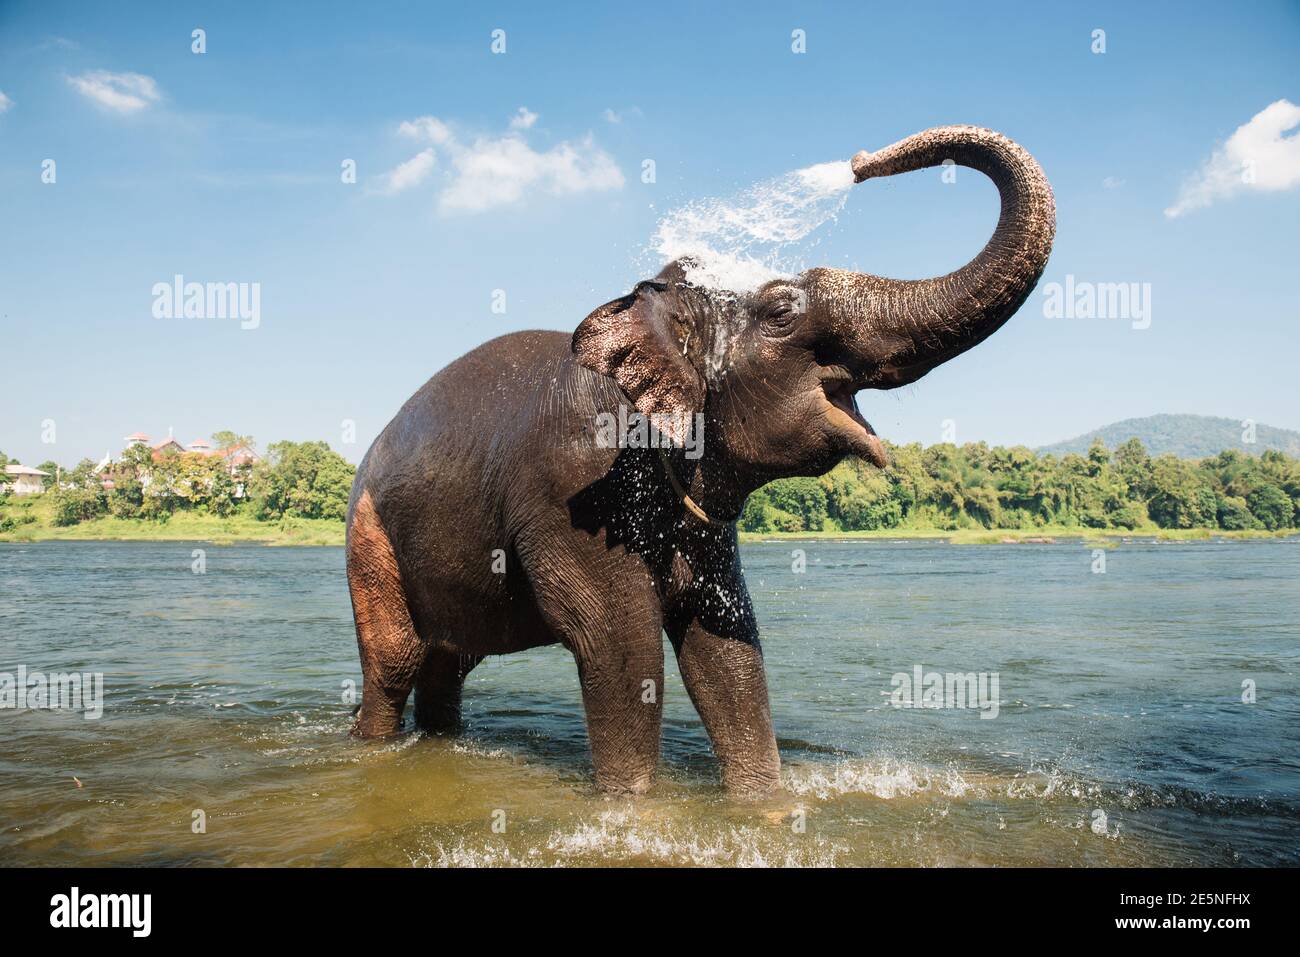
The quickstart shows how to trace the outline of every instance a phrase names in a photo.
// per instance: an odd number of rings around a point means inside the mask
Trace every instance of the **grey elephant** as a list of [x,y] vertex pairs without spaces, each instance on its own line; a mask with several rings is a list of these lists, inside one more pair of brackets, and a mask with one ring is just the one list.
[[[738,554],[736,521],[749,494],[774,478],[819,475],[852,454],[884,468],[885,449],[855,403],[858,390],[906,386],[991,335],[1024,303],[1045,268],[1056,228],[1053,195],[1037,162],[1014,141],[984,128],[954,126],[929,130],[851,160],[856,182],[936,166],[947,160],[984,172],[999,188],[1002,211],[990,242],[969,264],[944,277],[906,282],[820,267],[739,296],[696,287],[679,261],[588,315],[572,334],[530,330],[497,337],[450,364],[417,390],[377,438],[359,467],[348,508],[346,562],[364,682],[354,734],[376,737],[398,733],[408,695],[414,690],[414,724],[436,734],[458,729],[463,679],[485,657],[561,642],[577,664],[597,786],[639,793],[652,785],[659,757],[665,632],[720,764],[728,791],[764,791],[778,786],[780,768],[757,625]],[[627,422],[629,410],[662,442],[609,442],[603,431],[610,421]]]

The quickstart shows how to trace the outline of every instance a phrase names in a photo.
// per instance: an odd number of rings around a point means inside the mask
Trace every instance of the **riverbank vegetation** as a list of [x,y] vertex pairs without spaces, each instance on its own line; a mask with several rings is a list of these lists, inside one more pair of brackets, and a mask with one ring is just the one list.
[[[1152,457],[1135,438],[1111,452],[1098,441],[1083,455],[1038,454],[1024,447],[990,447],[983,443],[890,446],[891,466],[883,472],[849,459],[823,477],[777,480],[750,496],[738,523],[744,537],[944,537],[959,542],[1020,541],[1069,536],[1090,538],[1132,534],[1186,540],[1216,536],[1250,537],[1293,533],[1300,524],[1300,461],[1275,450],[1254,457],[1232,449],[1196,462],[1167,455]],[[286,544],[342,544],[346,504],[356,468],[322,442],[279,442],[243,476],[232,477],[218,459],[176,454],[150,460],[145,452],[106,489],[87,459],[43,495],[0,498],[0,540],[84,539],[258,541]]]
[[170,453],[153,457],[147,445],[128,448],[107,484],[95,472],[95,463],[85,459],[41,495],[0,497],[0,540],[43,540],[47,539],[264,541],[282,544],[342,544],[346,506],[356,468],[323,442],[277,442],[247,472],[233,471],[220,457]]
[[1001,531],[1023,534],[1114,534],[1161,530],[1190,534],[1196,531],[1280,533],[1297,527],[1300,510],[1300,461],[1273,450],[1254,457],[1232,449],[1196,462],[1167,455],[1152,458],[1138,440],[1129,440],[1112,453],[1098,441],[1083,455],[1038,454],[1024,447],[990,447],[983,443],[891,446],[891,466],[882,472],[855,460],[846,460],[822,478],[779,479],[750,496],[739,523],[743,533],[954,533],[967,539]]

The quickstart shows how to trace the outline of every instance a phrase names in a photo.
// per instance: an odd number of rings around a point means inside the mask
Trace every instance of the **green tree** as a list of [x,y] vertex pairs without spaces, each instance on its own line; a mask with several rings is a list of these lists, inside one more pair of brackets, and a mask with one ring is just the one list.
[[1216,503],[1216,514],[1219,527],[1226,530],[1243,530],[1263,527],[1251,512],[1245,499],[1243,498],[1219,494]]
[[105,514],[108,508],[107,497],[102,488],[78,486],[66,489],[60,489],[50,494],[54,497],[54,524],[60,526],[68,526],[91,520]]
[[141,481],[130,475],[124,475],[114,480],[115,488],[108,494],[108,507],[111,514],[119,518],[128,519],[140,517],[144,502],[144,490]]
[[1152,461],[1147,451],[1139,439],[1131,438],[1118,447],[1114,456],[1115,465],[1128,490],[1129,498],[1145,500],[1152,494]]
[[747,499],[738,521],[741,530],[754,533],[769,532],[773,530],[770,500],[764,488],[752,493]]
[[786,530],[820,531],[824,528],[828,515],[826,490],[817,478],[804,477],[777,480],[766,487],[770,501],[777,510],[796,517],[801,527]]
[[283,441],[269,446],[267,458],[254,467],[250,490],[257,516],[262,519],[276,519],[286,516],[343,520],[356,468],[322,441],[298,443]]
[[65,474],[65,480],[70,484],[77,487],[99,486],[102,480],[95,473],[95,469],[98,463],[88,458],[83,458],[71,471]]
[[855,460],[843,462],[820,480],[826,490],[828,516],[843,530],[871,530],[897,526],[903,519],[903,487],[890,477]]
[[1247,495],[1246,500],[1250,512],[1266,530],[1274,530],[1293,527],[1294,523],[1295,506],[1291,499],[1282,489],[1270,484],[1261,484]]
[[1151,461],[1151,496],[1147,504],[1150,516],[1161,528],[1182,529],[1201,527],[1213,527],[1217,526],[1216,501],[1212,489],[1205,485],[1200,473],[1189,463],[1167,454]]
[[58,480],[60,472],[60,466],[52,460],[48,460],[38,465],[37,469],[46,473],[41,479],[43,487],[47,491],[53,487]]
[[220,430],[212,434],[211,439],[215,449],[246,448],[252,451],[256,451],[254,439],[251,435],[242,435],[230,430]]

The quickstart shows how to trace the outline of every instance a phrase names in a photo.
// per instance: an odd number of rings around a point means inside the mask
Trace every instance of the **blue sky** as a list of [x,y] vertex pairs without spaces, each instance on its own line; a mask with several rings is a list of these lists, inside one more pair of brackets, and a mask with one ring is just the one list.
[[[1222,187],[1225,141],[1274,102],[1300,102],[1300,5],[1058,4],[632,4],[583,12],[540,4],[486,6],[471,12],[428,4],[59,4],[0,2],[0,354],[4,377],[0,449],[29,463],[98,457],[136,429],[185,441],[226,427],[267,441],[324,438],[354,461],[412,391],[447,362],[490,337],[522,328],[572,329],[588,312],[654,271],[648,241],[668,209],[951,122],[992,126],[1024,144],[1041,162],[1056,192],[1059,232],[1044,280],[1150,283],[1151,327],[1137,330],[1126,320],[1047,319],[1038,294],[991,340],[902,391],[859,395],[862,410],[886,439],[934,443],[952,419],[958,441],[1043,444],[1122,418],[1166,411],[1223,415],[1300,429],[1294,346],[1300,315],[1295,286],[1300,210],[1295,144],[1246,135],[1267,160],[1254,184]],[[839,220],[818,233],[807,260],[903,278],[940,274],[967,262],[987,240],[997,216],[996,191],[977,174],[926,171],[855,187]],[[260,283],[260,323],[154,317],[152,288],[179,273],[191,281]],[[1174,218],[1165,214],[1197,177],[1211,202]],[[530,168],[525,182],[492,164],[514,156]],[[340,182],[343,160],[356,160],[357,183]],[[792,30],[806,30],[806,54],[791,52]],[[506,54],[490,52],[493,29],[505,30]],[[193,29],[206,30],[206,53],[191,52]],[[356,422],[356,443],[341,444],[343,419]],[[654,159],[657,181],[642,183],[643,160]],[[1094,29],[1105,30],[1105,54],[1092,53]],[[41,182],[44,160],[55,160],[56,182]],[[495,289],[506,291],[506,313],[492,311]]]

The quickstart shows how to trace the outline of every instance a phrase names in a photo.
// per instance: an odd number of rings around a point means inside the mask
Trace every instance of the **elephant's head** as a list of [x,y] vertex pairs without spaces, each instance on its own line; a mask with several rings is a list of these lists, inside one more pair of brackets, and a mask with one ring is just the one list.
[[747,491],[777,476],[821,474],[847,454],[857,455],[882,467],[887,463],[881,442],[857,409],[855,394],[863,388],[890,389],[912,382],[991,335],[1024,303],[1043,271],[1054,239],[1055,215],[1052,191],[1039,166],[1025,150],[997,132],[961,125],[920,132],[876,153],[859,152],[851,161],[856,182],[941,165],[946,160],[982,171],[994,181],[1001,195],[1001,213],[992,239],[969,264],[943,277],[921,280],[895,280],[838,269],[814,268],[789,279],[771,281],[751,293],[735,296],[689,285],[682,261],[671,264],[653,281],[640,283],[629,295],[598,308],[581,323],[573,336],[573,350],[580,364],[613,378],[642,414],[671,419],[695,412],[705,413],[704,455],[725,465]]

